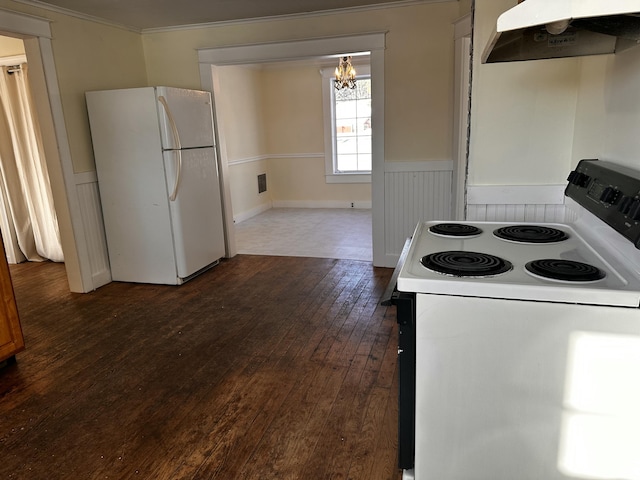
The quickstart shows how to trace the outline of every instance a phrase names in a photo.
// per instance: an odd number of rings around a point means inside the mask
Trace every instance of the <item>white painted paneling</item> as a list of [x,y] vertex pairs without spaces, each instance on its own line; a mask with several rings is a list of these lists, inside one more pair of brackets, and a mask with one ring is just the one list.
[[559,185],[468,185],[467,200],[469,204],[495,204],[510,205],[515,204],[519,205],[536,204],[564,204],[564,192],[566,184]]
[[544,204],[469,204],[467,207],[467,221],[513,222],[565,223],[565,210],[564,205]]
[[564,202],[564,191],[565,185],[539,185],[523,186],[494,185],[490,186],[468,186],[467,221],[557,223],[566,221],[566,216]]
[[94,172],[75,175],[77,193],[79,202],[80,210],[88,252],[92,280],[94,289],[111,282],[111,275],[99,193],[97,179]]
[[446,170],[428,171],[386,171],[385,176],[385,245],[387,258],[399,257],[406,238],[412,234],[418,222],[433,220],[449,220],[451,216],[451,186],[452,172],[450,168]]

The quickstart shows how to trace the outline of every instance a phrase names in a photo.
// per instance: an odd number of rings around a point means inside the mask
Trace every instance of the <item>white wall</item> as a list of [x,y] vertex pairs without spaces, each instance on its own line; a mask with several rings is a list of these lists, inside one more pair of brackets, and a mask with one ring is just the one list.
[[[468,187],[469,193],[468,218],[478,220],[527,220],[525,211],[534,211],[536,221],[562,221],[559,208],[564,200],[560,193],[569,172],[581,158],[592,158],[614,161],[640,170],[640,137],[637,127],[640,123],[640,48],[636,47],[618,54],[485,65],[480,64],[480,57],[495,27],[495,22],[499,14],[515,5],[515,0],[476,0],[476,10],[472,110]],[[556,192],[544,200],[544,192]],[[506,212],[508,218],[498,217]]]
[[615,55],[602,55],[591,57],[584,57],[580,59],[580,79],[578,91],[578,99],[576,111],[572,155],[572,166],[576,165],[580,159],[589,158],[600,158],[605,152],[605,127],[606,123],[605,112],[605,86],[607,65],[615,59]]
[[479,58],[489,39],[498,15],[515,4],[514,0],[476,0],[476,12],[471,147],[469,185],[536,185],[565,183],[567,173],[582,158],[598,158],[640,168],[640,137],[637,127],[640,123],[640,48],[636,47],[616,54],[596,56],[484,65],[480,64]]
[[590,100],[589,104],[598,107],[603,106],[602,120],[595,116],[589,117],[591,131],[599,130],[601,134],[597,137],[601,146],[597,156],[604,160],[610,160],[640,170],[640,136],[638,127],[640,123],[640,47],[636,47],[607,58],[602,64],[604,68],[604,89],[597,98],[600,101]]
[[563,183],[571,164],[581,65],[579,59],[556,59],[494,64],[480,64],[480,58],[495,29],[496,21],[499,14],[515,5],[515,0],[476,0],[475,22],[469,174],[468,185],[541,185]]

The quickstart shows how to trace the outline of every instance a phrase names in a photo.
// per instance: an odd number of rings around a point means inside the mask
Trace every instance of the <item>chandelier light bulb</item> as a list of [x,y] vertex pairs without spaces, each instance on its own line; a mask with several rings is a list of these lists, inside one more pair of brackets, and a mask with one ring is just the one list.
[[356,72],[354,68],[351,63],[351,56],[345,56],[340,59],[339,64],[335,71],[335,88],[338,90],[345,88],[355,89],[356,85]]

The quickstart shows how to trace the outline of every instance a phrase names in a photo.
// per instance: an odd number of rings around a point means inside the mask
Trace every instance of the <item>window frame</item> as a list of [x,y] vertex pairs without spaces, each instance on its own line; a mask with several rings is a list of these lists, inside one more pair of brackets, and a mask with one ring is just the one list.
[[[339,172],[335,170],[336,160],[336,127],[335,116],[334,83],[335,67],[322,69],[323,110],[324,118],[324,144],[325,166],[325,177],[326,183],[371,183],[371,170],[366,173],[343,172]],[[357,72],[356,80],[359,78],[371,78],[370,66],[362,64],[354,64]]]

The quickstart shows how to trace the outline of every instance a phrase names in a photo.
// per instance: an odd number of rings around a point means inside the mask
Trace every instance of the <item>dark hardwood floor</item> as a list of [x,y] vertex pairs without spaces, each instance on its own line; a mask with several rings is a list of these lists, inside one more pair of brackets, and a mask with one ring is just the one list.
[[17,363],[0,369],[0,479],[307,479],[398,480],[401,476],[396,467],[397,369],[397,330],[394,307],[379,307],[379,300],[392,272],[360,261],[242,255],[229,260],[180,287],[119,283],[115,282],[86,295],[68,293],[63,265],[27,263],[10,267],[27,349],[17,356]]

